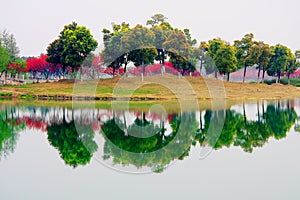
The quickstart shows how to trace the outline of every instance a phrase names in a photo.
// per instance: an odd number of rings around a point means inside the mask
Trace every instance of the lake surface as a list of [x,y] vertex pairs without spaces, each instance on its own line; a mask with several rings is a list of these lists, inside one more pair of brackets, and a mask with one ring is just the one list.
[[168,111],[156,104],[147,109],[116,109],[45,107],[0,105],[0,192],[0,199],[140,199],[185,199],[194,197],[198,199],[299,199],[300,195],[297,188],[300,177],[300,99],[277,101],[258,101],[247,103],[238,103],[227,109],[212,109]]

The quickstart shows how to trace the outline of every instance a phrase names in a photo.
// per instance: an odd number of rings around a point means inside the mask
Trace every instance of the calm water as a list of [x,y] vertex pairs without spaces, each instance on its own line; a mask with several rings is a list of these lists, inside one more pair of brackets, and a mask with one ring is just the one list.
[[300,177],[300,124],[300,99],[286,101],[259,101],[254,103],[236,104],[225,110],[169,111],[162,109],[149,109],[121,110],[80,108],[9,106],[0,104],[0,192],[0,199],[138,199],[185,199],[193,197],[200,199],[299,199],[300,195],[297,188]]

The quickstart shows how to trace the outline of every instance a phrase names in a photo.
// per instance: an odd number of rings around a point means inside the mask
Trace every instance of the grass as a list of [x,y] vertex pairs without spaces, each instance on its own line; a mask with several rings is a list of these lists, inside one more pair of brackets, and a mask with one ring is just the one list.
[[162,77],[158,75],[151,77],[145,77],[145,81],[143,82],[138,78],[126,78],[116,77],[112,79],[107,79],[96,81],[73,82],[75,80],[67,80],[51,83],[30,84],[17,86],[8,86],[0,87],[0,96],[8,96],[8,94],[12,97],[20,99],[34,99],[40,95],[48,97],[48,99],[54,99],[54,96],[92,96],[106,98],[117,97],[128,98],[130,97],[137,100],[158,100],[192,99],[195,98],[203,100],[216,99],[270,99],[293,98],[300,97],[300,88],[294,86],[300,86],[300,80],[296,79],[291,79],[291,85],[282,85],[287,83],[287,80],[282,79],[282,84],[267,85],[273,82],[266,81],[268,84],[242,83],[230,83],[212,79],[206,79],[199,77],[188,77],[179,79],[174,76],[166,75]]

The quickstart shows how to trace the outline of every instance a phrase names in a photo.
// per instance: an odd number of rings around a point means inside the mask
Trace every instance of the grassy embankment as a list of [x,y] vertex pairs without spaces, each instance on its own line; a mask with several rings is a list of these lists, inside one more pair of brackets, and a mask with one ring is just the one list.
[[[76,91],[74,93],[74,81],[68,80],[51,83],[31,84],[16,86],[8,86],[0,87],[0,97],[11,97],[17,99],[37,99],[58,100],[56,99],[64,100],[69,99],[73,96],[85,98],[86,97],[95,97],[101,100],[110,100],[116,94],[115,85],[120,83],[120,89],[117,93],[117,96],[124,99],[129,98],[132,100],[173,100],[181,97],[186,98],[196,98],[200,100],[221,99],[237,100],[244,99],[278,99],[295,98],[300,97],[300,88],[289,85],[275,84],[269,85],[265,84],[235,83],[229,83],[220,81],[213,79],[205,79],[198,77],[188,77],[180,79],[176,77],[165,75],[163,79],[161,76],[146,77],[144,82],[141,82],[140,78],[124,78],[121,82],[119,77],[97,81],[89,81],[77,82],[75,88]],[[132,89],[138,85],[143,85],[136,90]],[[95,84],[97,87],[95,92],[94,88]],[[192,86],[192,90],[188,89]]]

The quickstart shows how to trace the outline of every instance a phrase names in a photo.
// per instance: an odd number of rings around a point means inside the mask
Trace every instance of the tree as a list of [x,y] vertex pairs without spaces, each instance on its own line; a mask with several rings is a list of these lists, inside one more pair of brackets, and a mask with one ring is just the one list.
[[89,29],[83,26],[79,26],[74,21],[72,24],[66,25],[60,33],[59,38],[54,41],[48,46],[47,51],[48,56],[47,61],[55,65],[59,65],[63,66],[64,73],[66,68],[69,65],[72,69],[73,74],[77,67],[81,66],[82,63],[89,53],[95,50],[98,44],[91,34]]
[[163,74],[165,70],[164,65],[166,57],[167,59],[166,52],[166,51],[163,46],[164,43],[168,38],[172,32],[173,29],[169,23],[165,21],[158,25],[154,25],[151,29],[155,35],[155,46],[157,51],[157,55],[155,59],[159,61],[161,66],[161,73]]
[[19,74],[21,72],[26,72],[26,63],[25,61],[21,59],[17,59],[15,62],[11,63],[7,66],[6,70],[12,74],[12,77],[16,78],[16,74]]
[[128,61],[128,56],[129,52],[126,51],[123,47],[121,43],[122,42],[122,38],[125,34],[127,32],[131,30],[130,25],[124,22],[120,25],[114,23],[112,24],[112,28],[114,32],[111,33],[109,29],[104,29],[102,30],[103,36],[103,40],[105,48],[104,49],[101,53],[101,57],[104,59],[104,63],[109,67],[113,69],[113,77],[114,75],[116,70],[118,70],[124,63],[124,73],[126,73]]
[[229,81],[230,77],[230,73],[236,70],[237,66],[237,60],[235,56],[236,52],[236,50],[234,46],[226,45],[224,45],[217,51],[215,57],[214,56],[215,63],[218,68],[219,72],[223,74],[227,74],[227,81]]
[[229,46],[231,45],[227,42],[219,38],[214,38],[216,39],[210,40],[208,44],[204,43],[202,43],[203,47],[208,49],[209,56],[205,58],[207,59],[206,60],[210,65],[210,70],[208,71],[214,71],[215,73],[215,78],[217,78],[217,73],[218,71],[223,74],[227,74],[227,79],[229,82],[229,74],[234,71],[236,70],[237,61],[235,57],[235,55],[231,55],[236,52],[236,51],[235,47]]
[[250,54],[250,48],[251,48],[253,44],[253,40],[254,36],[252,33],[248,33],[250,34],[246,34],[241,40],[238,40],[234,41],[234,46],[236,47],[237,51],[236,55],[238,62],[238,68],[240,68],[244,67],[243,83],[245,81],[247,66],[250,66],[254,64]]
[[185,35],[182,31],[178,30],[174,30],[163,44],[164,48],[166,49],[167,53],[170,57],[170,61],[173,63],[175,68],[183,75],[184,73],[187,69],[186,67],[188,63],[188,61],[190,57],[190,46]]
[[264,79],[265,73],[267,69],[272,53],[269,45],[261,41],[258,42],[254,41],[252,48],[251,46],[249,50],[250,56],[250,60],[252,60],[253,64],[256,64],[258,69],[258,76],[257,83],[259,83],[261,69],[262,71],[263,69],[262,82],[264,82]]
[[147,21],[146,25],[151,25],[152,27],[156,25],[160,24],[166,21],[168,18],[166,17],[162,14],[155,14],[155,15],[151,17],[151,19]]
[[190,30],[186,28],[186,29],[183,30],[184,33],[186,37],[188,42],[190,45],[191,46],[193,46],[197,44],[197,40],[192,38],[190,32]]
[[269,68],[267,72],[268,74],[272,76],[277,75],[276,83],[279,83],[280,81],[281,74],[287,69],[290,64],[291,57],[292,53],[290,49],[287,47],[279,44],[270,48],[273,54],[271,57],[269,64]]
[[39,75],[44,76],[47,81],[48,81],[50,74],[56,73],[58,69],[58,68],[51,63],[47,62],[48,55],[41,54],[39,57],[36,57],[28,58],[26,62],[26,67],[27,65],[26,71],[32,74],[33,78],[33,79],[37,79],[37,82],[39,82]]
[[300,64],[297,60],[294,54],[290,51],[289,52],[289,59],[286,70],[285,71],[287,72],[288,80],[288,85],[290,85],[290,75],[296,71],[296,70],[300,65]]
[[200,52],[200,71],[202,75],[203,68],[205,68],[205,72],[206,74],[210,74],[215,72],[215,78],[217,78],[217,68],[213,60],[209,51],[209,49],[210,45],[207,43],[203,41],[202,41],[199,48]]
[[15,59],[19,57],[19,53],[20,53],[19,47],[17,47],[16,39],[15,39],[14,35],[9,33],[7,30],[3,30],[0,34],[0,46],[7,50],[12,59]]
[[141,66],[142,68],[142,80],[143,80],[145,68],[144,64],[145,65],[154,63],[154,60],[157,54],[157,51],[155,47],[155,34],[149,29],[140,25],[138,25],[129,31],[124,33],[124,35],[121,40],[122,52],[128,52],[128,60],[132,61],[135,65],[136,66]]
[[298,62],[300,58],[300,50],[296,50],[295,53],[295,57]]
[[1,46],[0,47],[0,66],[1,76],[3,72],[6,71],[6,68],[9,64],[11,60],[11,56],[10,58],[8,51]]

